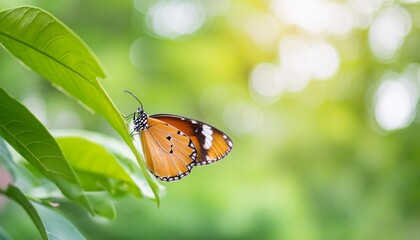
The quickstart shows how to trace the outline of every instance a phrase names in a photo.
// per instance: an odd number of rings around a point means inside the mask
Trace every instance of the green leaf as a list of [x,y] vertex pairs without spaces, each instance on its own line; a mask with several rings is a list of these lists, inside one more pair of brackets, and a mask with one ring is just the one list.
[[89,198],[93,205],[95,205],[95,209],[98,213],[98,215],[94,218],[98,219],[98,217],[102,217],[102,220],[105,220],[111,222],[115,220],[116,216],[116,212],[114,204],[112,200],[112,199],[107,192],[87,192],[87,194]]
[[[142,191],[142,195],[148,198],[153,198],[153,193],[148,185],[144,178],[142,178],[142,175],[140,171],[141,170],[136,162],[133,161],[131,157],[126,157],[125,155],[117,153],[113,152],[115,153],[113,153],[118,160],[121,165],[130,176],[136,184]],[[165,189],[162,185],[158,185],[158,190],[160,194],[164,194],[165,193]]]
[[46,207],[42,205],[35,202],[32,203],[39,215],[45,228],[47,233],[48,239],[58,239],[56,240],[65,239],[70,239],[75,240],[82,239],[86,239],[74,225],[62,215],[52,209]]
[[34,207],[22,192],[16,187],[12,185],[9,185],[9,186],[4,193],[5,193],[5,195],[14,200],[23,207],[23,208],[28,214],[31,218],[41,235],[43,239],[48,239],[46,230],[39,215]]
[[0,140],[0,165],[4,165],[11,175],[14,181],[16,178],[16,166],[11,154],[7,148],[7,147],[3,139],[1,137]]
[[48,208],[36,203],[31,203],[27,198],[16,186],[10,185],[4,193],[10,198],[16,201],[28,214],[31,218],[41,235],[43,239],[85,239],[85,237],[79,232],[75,226],[71,224],[68,220],[58,213]]
[[[134,182],[136,187],[135,192],[138,188],[141,192],[141,195],[148,198],[153,198],[154,195],[150,187],[145,180],[136,160],[135,157],[128,147],[118,140],[114,138],[101,134],[93,132],[88,131],[76,130],[55,130],[51,132],[58,140],[62,138],[69,138],[75,137],[82,138],[92,143],[100,146],[105,149],[107,152],[111,153],[114,159],[123,170],[130,178],[128,187],[132,185],[130,183]],[[163,192],[164,187],[158,184],[159,188],[159,192]],[[78,176],[83,179],[79,174],[81,172],[78,172]],[[86,152],[90,149],[85,149]]]
[[59,147],[54,139],[47,130],[24,106],[11,97],[0,87],[0,135],[23,157],[41,173],[55,183],[60,189],[65,196],[79,203],[92,213],[94,212],[90,204],[88,199],[84,193],[83,189],[74,172],[64,157]]
[[151,187],[158,205],[159,205],[158,185],[154,179],[152,179],[148,172],[144,162],[133,143],[129,134],[129,130],[124,120],[119,112],[100,84],[97,79],[105,77],[105,74],[97,59],[92,52],[81,39],[62,23],[48,13],[40,9],[31,7],[20,7],[0,12],[0,43],[12,54],[32,69],[40,74],[50,81],[59,88],[68,93],[86,106],[102,115],[112,126],[124,140],[134,154],[148,183]]
[[0,240],[9,240],[13,239],[11,237],[5,229],[0,226]]
[[90,190],[82,181],[85,190],[93,191],[104,190],[103,188],[108,188],[111,192],[119,190],[123,188],[130,191],[137,196],[141,196],[140,190],[126,172],[120,165],[115,157],[106,149],[100,145],[90,141],[81,137],[55,137],[66,158],[72,166],[79,178],[81,173],[91,177],[89,179],[92,184],[93,181],[93,186],[90,186]]

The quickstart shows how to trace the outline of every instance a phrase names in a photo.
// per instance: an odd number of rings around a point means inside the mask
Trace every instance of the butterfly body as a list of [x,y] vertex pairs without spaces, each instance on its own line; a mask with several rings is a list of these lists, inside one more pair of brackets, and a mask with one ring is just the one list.
[[148,116],[141,107],[133,115],[134,133],[139,134],[141,140],[143,151],[148,169],[159,179],[165,181],[173,181],[178,180],[188,175],[194,166],[207,165],[218,161],[225,157],[231,150],[233,146],[232,140],[223,132],[205,123],[192,119],[170,114],[160,114]]

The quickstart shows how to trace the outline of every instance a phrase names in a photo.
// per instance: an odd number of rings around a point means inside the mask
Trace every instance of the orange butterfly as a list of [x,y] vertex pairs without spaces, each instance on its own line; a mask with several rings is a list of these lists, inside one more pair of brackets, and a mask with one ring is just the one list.
[[139,134],[147,166],[150,172],[154,174],[159,179],[165,181],[173,181],[178,180],[188,175],[194,166],[207,165],[218,161],[225,157],[232,149],[233,143],[231,139],[223,132],[209,125],[199,121],[175,115],[167,114],[160,114],[149,116],[144,112],[142,103],[135,95],[128,91],[125,91],[134,97],[141,104],[137,111],[126,117],[133,117],[134,131],[129,135]]

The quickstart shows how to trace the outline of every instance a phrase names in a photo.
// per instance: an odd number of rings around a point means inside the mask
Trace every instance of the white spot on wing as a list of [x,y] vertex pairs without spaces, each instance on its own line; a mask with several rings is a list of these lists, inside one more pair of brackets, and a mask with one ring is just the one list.
[[212,135],[213,133],[213,131],[211,127],[207,125],[203,125],[202,128],[202,132],[201,132],[205,137],[205,142],[203,147],[207,150],[211,148],[213,139]]

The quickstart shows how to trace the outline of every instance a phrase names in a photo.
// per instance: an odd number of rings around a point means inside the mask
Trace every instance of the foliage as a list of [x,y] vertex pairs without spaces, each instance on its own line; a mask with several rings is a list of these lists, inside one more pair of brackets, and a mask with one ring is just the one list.
[[[420,160],[419,142],[420,56],[418,45],[420,37],[420,1],[294,0],[141,0],[119,1],[78,0],[66,1],[0,0],[0,10],[27,4],[33,4],[52,13],[82,38],[105,67],[107,78],[98,80],[121,113],[130,115],[139,104],[122,90],[129,90],[140,98],[148,114],[171,113],[202,120],[226,132],[234,141],[234,151],[225,159],[216,164],[200,168],[181,181],[165,184],[167,194],[161,195],[161,207],[156,209],[155,202],[139,200],[138,193],[148,198],[153,195],[130,148],[102,115],[92,113],[80,107],[78,98],[67,98],[40,75],[19,63],[0,47],[0,86],[11,96],[26,107],[49,131],[66,157],[62,142],[94,144],[95,153],[114,158],[121,167],[107,180],[87,165],[82,166],[97,178],[93,182],[80,170],[72,168],[85,189],[107,189],[101,193],[85,191],[90,201],[105,200],[101,211],[114,221],[104,221],[98,216],[93,218],[85,209],[63,197],[60,189],[7,146],[13,161],[0,168],[0,181],[13,182],[31,201],[60,207],[48,208],[61,213],[89,239],[244,239],[418,239],[420,216]],[[0,236],[30,240],[39,231],[19,203],[0,195]],[[122,167],[132,181],[120,174]],[[0,157],[7,156],[2,150],[0,142]],[[110,201],[114,206],[105,208]]]
[[[98,192],[107,191],[112,195],[130,193],[138,197],[151,196],[159,205],[158,185],[148,174],[145,165],[131,139],[127,125],[119,112],[98,81],[99,78],[104,78],[105,74],[96,57],[77,35],[48,13],[41,9],[32,7],[20,7],[0,12],[0,43],[20,61],[53,83],[55,87],[67,93],[93,111],[102,115],[122,138],[134,154],[129,157],[137,159],[138,165],[130,164],[130,168],[141,167],[141,176],[149,185],[155,196],[142,194],[143,191],[149,191],[144,183],[140,186],[132,180],[138,178],[139,171],[127,171],[128,166],[115,155],[110,153],[107,149],[80,136],[53,138],[45,126],[23,105],[8,95],[4,90],[0,88],[0,135],[21,156],[28,161],[37,172],[57,186],[65,198],[78,203],[92,214],[110,219],[115,219],[114,209],[108,198],[103,195],[96,196]],[[69,222],[50,209],[36,204],[32,205],[25,195],[32,197],[30,193],[23,193],[17,186],[10,185],[3,191],[7,196],[15,200],[28,212],[44,239],[55,239],[58,235],[79,238],[83,237]],[[13,166],[13,160],[4,145],[2,151],[4,165]],[[42,203],[53,201],[57,196],[46,194],[36,201]],[[58,229],[50,230],[58,222],[64,222]],[[20,173],[9,172],[17,179],[21,178]],[[38,214],[44,215],[42,220]]]

